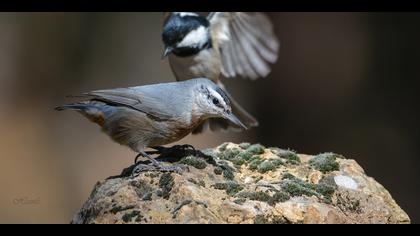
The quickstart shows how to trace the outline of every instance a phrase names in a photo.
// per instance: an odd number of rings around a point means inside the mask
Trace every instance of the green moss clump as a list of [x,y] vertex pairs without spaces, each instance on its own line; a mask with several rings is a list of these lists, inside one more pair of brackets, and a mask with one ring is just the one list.
[[131,222],[134,217],[138,217],[136,218],[136,222],[139,222],[140,221],[142,217],[140,216],[140,212],[135,210],[130,213],[127,213],[123,215],[122,220],[126,223]]
[[288,220],[280,216],[274,216],[269,219],[266,216],[262,215],[257,215],[255,218],[254,223],[257,224],[284,224],[291,223]]
[[273,159],[275,160],[271,160],[271,162],[276,168],[282,165],[284,165],[284,162],[280,159]]
[[291,174],[287,172],[283,174],[282,179],[283,180],[289,179],[290,180],[298,180],[298,178]]
[[290,174],[283,174],[283,181],[281,184],[282,190],[290,196],[292,197],[305,195],[308,196],[315,196],[320,199],[326,203],[331,203],[331,198],[335,191],[337,187],[326,184],[313,184],[305,182],[301,180]]
[[160,195],[165,199],[168,199],[170,195],[170,193],[174,185],[174,179],[170,173],[163,173],[159,181],[159,185],[161,189]]
[[181,159],[180,163],[183,164],[187,165],[192,166],[198,169],[205,169],[207,166],[206,162],[203,160],[193,156],[188,156]]
[[300,196],[304,195],[309,196],[320,196],[313,188],[309,183],[306,183],[302,181],[288,180],[289,179],[282,181],[282,189],[293,197],[296,196]]
[[325,174],[326,173],[333,171],[338,171],[339,169],[339,165],[336,161],[336,155],[332,153],[325,153],[323,154],[319,154],[309,161],[309,165],[315,169],[320,171]]
[[265,202],[272,206],[279,202],[284,202],[290,199],[290,197],[287,193],[280,191],[277,192],[272,196],[265,192],[255,192],[243,191],[238,193],[234,195],[240,199],[246,199]]
[[288,194],[284,192],[281,191],[277,192],[269,199],[268,204],[272,206],[273,206],[277,203],[280,202],[284,202],[290,199],[290,198],[289,194]]
[[224,169],[222,173],[224,178],[228,180],[233,180],[234,178],[234,173],[233,171],[229,169]]
[[239,144],[239,146],[240,148],[245,150],[246,149],[247,149],[252,145],[249,143],[243,143]]
[[301,162],[300,158],[299,157],[294,151],[281,149],[279,148],[271,148],[271,151],[276,155],[281,158],[286,160],[287,163],[292,164],[300,164]]
[[245,150],[248,152],[254,155],[260,155],[265,153],[265,147],[260,144],[255,144],[250,146]]
[[260,164],[259,164],[257,168],[258,172],[263,173],[267,173],[265,172],[271,171],[276,169],[275,165],[270,161],[266,160],[267,161],[264,161]]
[[257,170],[259,165],[263,162],[263,158],[262,160],[259,156],[255,156],[253,157],[249,160],[248,167],[249,169],[255,171],[253,170]]
[[230,181],[222,183],[217,183],[211,186],[214,188],[220,190],[225,190],[228,195],[232,196],[241,191],[242,189],[243,191],[243,186],[242,186],[237,183],[233,181]]
[[336,187],[329,185],[323,184],[319,184],[315,186],[315,190],[323,196],[323,199],[324,203],[331,204],[332,202],[332,196],[334,193],[336,189]]
[[226,149],[224,152],[219,154],[220,159],[230,160],[236,157],[241,151],[237,148],[233,148],[231,149]]
[[221,159],[228,160],[237,166],[241,166],[247,162],[252,156],[252,154],[246,151],[242,151],[236,148],[232,149],[229,149],[224,152],[219,154],[219,158]]
[[220,162],[218,166],[214,169],[214,173],[217,175],[221,175],[222,174],[225,179],[229,180],[233,180],[234,178],[234,172],[236,171],[225,162]]
[[253,156],[253,154],[249,152],[245,151],[241,151],[237,156],[237,158],[239,158],[245,161],[249,161]]
[[234,165],[241,166],[244,164],[245,164],[246,161],[240,157],[238,156],[240,155],[237,156],[234,158],[230,160]]
[[264,192],[254,192],[242,191],[244,192],[240,192],[234,196],[241,198],[246,198],[246,199],[258,201],[267,202],[271,199],[271,196],[268,194]]
[[[259,144],[251,145],[247,143],[244,143],[239,145],[240,148],[236,148],[228,149],[227,148],[221,149],[224,150],[219,152],[218,157],[223,160],[227,160],[233,163],[236,167],[240,168],[243,165],[250,162],[254,157],[254,156],[263,154],[265,152],[265,148],[261,145]],[[221,150],[220,148],[218,149]]]
[[214,173],[217,175],[222,175],[223,171],[223,168],[219,166],[215,168],[214,169]]

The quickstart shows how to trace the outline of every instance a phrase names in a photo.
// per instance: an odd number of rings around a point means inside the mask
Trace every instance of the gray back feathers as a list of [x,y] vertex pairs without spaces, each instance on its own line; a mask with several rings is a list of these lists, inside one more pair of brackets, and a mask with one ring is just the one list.
[[207,80],[193,80],[184,82],[172,83],[158,84],[126,88],[94,91],[84,94],[95,99],[117,106],[125,106],[137,111],[142,112],[148,115],[153,119],[158,120],[166,120],[182,116],[185,111],[191,110],[193,91],[197,83],[205,83]]

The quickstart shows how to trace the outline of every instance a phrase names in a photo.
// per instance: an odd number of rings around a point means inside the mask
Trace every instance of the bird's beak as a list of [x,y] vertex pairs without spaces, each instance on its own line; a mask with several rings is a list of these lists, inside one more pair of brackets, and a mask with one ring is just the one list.
[[169,47],[166,47],[164,52],[162,56],[162,60],[163,60],[167,57],[173,52],[173,48]]
[[230,114],[226,116],[226,120],[227,119],[236,125],[240,127],[245,130],[246,130],[249,128],[243,124],[233,113],[230,113]]

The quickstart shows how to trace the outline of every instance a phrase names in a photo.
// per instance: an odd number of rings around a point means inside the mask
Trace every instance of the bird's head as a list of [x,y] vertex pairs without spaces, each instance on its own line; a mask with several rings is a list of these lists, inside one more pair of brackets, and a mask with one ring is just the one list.
[[189,12],[172,12],[163,29],[162,38],[165,45],[165,50],[162,58],[164,58],[173,53],[175,56],[186,57],[194,55],[198,53],[202,50],[211,47],[211,40],[209,28],[210,23],[206,18],[195,13]]
[[225,91],[211,81],[203,78],[204,79],[196,79],[196,85],[193,92],[195,100],[195,104],[194,104],[196,115],[206,118],[223,118],[228,120],[237,126],[247,130],[247,127],[233,114],[232,109],[231,102]]

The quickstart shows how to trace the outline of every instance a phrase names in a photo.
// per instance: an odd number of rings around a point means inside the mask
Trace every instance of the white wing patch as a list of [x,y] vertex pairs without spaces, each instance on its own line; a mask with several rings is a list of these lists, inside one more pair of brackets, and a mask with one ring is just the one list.
[[200,26],[200,27],[188,33],[184,38],[177,46],[178,47],[202,47],[208,40],[208,32],[206,27],[202,26]]
[[198,14],[191,12],[173,12],[173,14],[177,14],[181,16],[181,17],[190,16],[198,16]]

